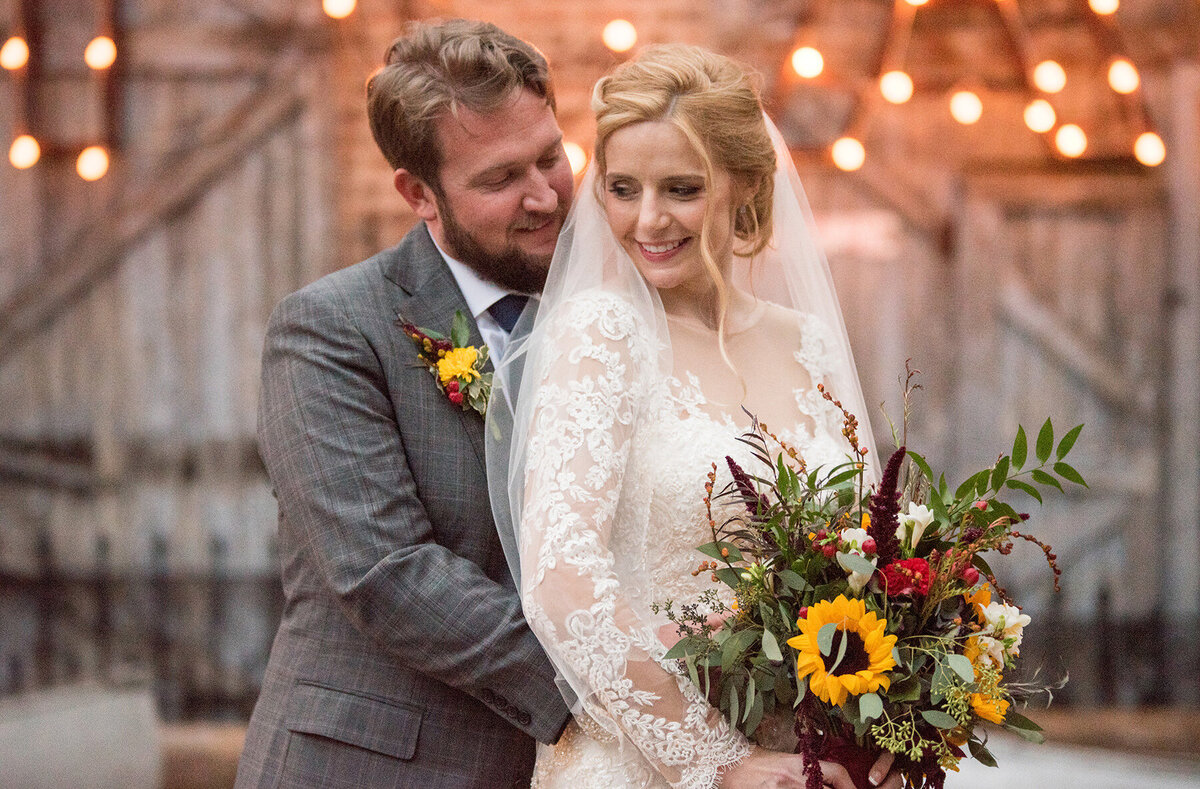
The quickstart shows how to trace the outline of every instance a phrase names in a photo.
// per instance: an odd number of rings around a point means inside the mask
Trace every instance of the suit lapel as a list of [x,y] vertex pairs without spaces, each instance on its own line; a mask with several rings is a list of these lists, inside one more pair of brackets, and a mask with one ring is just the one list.
[[[484,344],[482,336],[455,280],[433,242],[424,224],[420,224],[408,234],[397,249],[397,254],[384,264],[384,276],[399,287],[395,303],[396,319],[395,331],[401,332],[400,323],[404,321],[448,335],[456,310],[467,316],[470,329],[470,344],[481,348]],[[456,410],[461,424],[477,456],[482,468],[486,469],[483,420],[475,410]],[[432,378],[428,385],[437,386]],[[485,369],[491,370],[490,359]]]

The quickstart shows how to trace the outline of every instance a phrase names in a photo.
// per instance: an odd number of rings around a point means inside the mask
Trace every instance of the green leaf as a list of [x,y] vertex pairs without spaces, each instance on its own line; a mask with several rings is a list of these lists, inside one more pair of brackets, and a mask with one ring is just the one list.
[[933,512],[938,523],[945,524],[950,522],[950,518],[948,510],[940,495],[935,495],[930,497],[929,505]]
[[1038,724],[1010,708],[1005,717],[1005,724],[1007,728],[1036,732],[1041,732],[1042,728]]
[[873,575],[876,569],[875,565],[858,554],[842,552],[840,551],[836,554],[839,565],[848,572],[860,573],[869,576]]
[[883,712],[883,703],[881,698],[875,693],[865,693],[859,697],[859,706],[860,718],[865,721],[872,720],[881,716]]
[[1036,744],[1042,744],[1046,741],[1044,735],[1039,731],[1034,731],[1015,727],[1007,725],[1007,717],[1005,728],[1030,742]]
[[790,588],[800,592],[805,592],[812,589],[812,585],[796,572],[790,569],[784,569],[778,574],[780,579]]
[[908,456],[915,464],[930,483],[934,483],[935,479],[933,472],[925,458],[921,455],[915,452],[909,451]]
[[1039,491],[1031,485],[1023,481],[1014,479],[1009,479],[1004,484],[1011,489],[1021,490],[1038,501],[1039,503],[1043,503],[1042,497]]
[[975,681],[974,669],[969,659],[963,655],[957,654],[945,656],[945,662],[964,682],[970,683]]
[[746,716],[744,730],[747,736],[752,736],[754,732],[763,719],[764,713],[762,698],[761,696],[755,696]]
[[779,644],[774,634],[769,630],[764,629],[762,637],[762,650],[768,659],[774,661],[783,661],[783,656]]
[[827,623],[821,627],[818,633],[817,644],[819,650],[822,655],[827,657],[830,656],[834,635],[837,630],[837,625],[834,623]]
[[1032,473],[1032,479],[1036,482],[1043,485],[1057,488],[1061,492],[1063,488],[1056,478],[1045,472],[1040,469],[1035,469]]
[[[720,561],[736,562],[742,560],[742,555],[739,549],[732,543],[722,541],[717,542],[712,542],[699,546],[698,550],[704,554],[710,557]],[[724,549],[728,552],[728,556],[722,555],[721,550]]]
[[958,500],[963,498],[973,491],[976,487],[978,474],[969,477],[961,483],[955,491],[954,495],[954,499]]
[[1021,469],[1027,458],[1027,438],[1023,426],[1019,425],[1017,434],[1015,438],[1011,455],[1013,468]]
[[468,321],[466,315],[460,310],[455,313],[452,324],[450,336],[452,343],[457,347],[463,347],[469,345],[470,337],[470,330]]
[[1071,466],[1064,462],[1060,461],[1054,464],[1053,469],[1059,476],[1083,487],[1088,487],[1083,477]]
[[729,720],[736,722],[739,718],[739,695],[736,687],[731,685],[729,688]]
[[1048,460],[1053,449],[1054,433],[1051,419],[1049,417],[1040,429],[1036,444],[1036,455],[1039,462],[1043,464]]
[[[698,675],[695,658],[690,656],[689,656],[686,661],[689,677],[695,686],[700,687],[701,683]],[[705,678],[705,695],[707,696],[708,673],[706,671]]]
[[1009,469],[1010,459],[1006,456],[1000,458],[993,470],[991,476],[991,482],[990,486],[992,491],[998,492],[1007,478]]
[[742,719],[743,724],[752,710],[754,703],[757,699],[755,685],[755,680],[753,671],[751,671],[748,678],[748,682],[746,690],[746,702]]
[[982,742],[973,738],[968,741],[969,750],[972,756],[975,760],[987,767],[997,767],[998,765],[994,757]]
[[663,659],[683,659],[697,654],[703,652],[709,642],[708,639],[702,636],[689,636],[680,640],[666,652]]
[[959,721],[944,711],[936,710],[922,710],[921,714],[925,721],[939,729],[950,730],[959,726]]
[[730,587],[736,589],[740,582],[738,570],[730,567],[722,567],[713,572],[719,578],[717,579]]
[[1056,458],[1061,461],[1070,451],[1074,445],[1084,425],[1080,424],[1068,432],[1059,443],[1056,452]]
[[897,702],[915,701],[920,698],[921,692],[921,688],[920,681],[915,677],[909,677],[898,683],[893,684],[886,695],[890,701]]
[[976,484],[976,495],[981,499],[985,497],[990,487],[991,474],[989,470],[985,470],[975,474]]

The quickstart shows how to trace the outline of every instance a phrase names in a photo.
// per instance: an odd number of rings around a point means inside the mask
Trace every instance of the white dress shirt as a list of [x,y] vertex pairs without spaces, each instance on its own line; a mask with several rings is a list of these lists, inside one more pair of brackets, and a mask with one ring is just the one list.
[[489,308],[503,297],[513,292],[481,277],[470,267],[451,257],[434,240],[435,245],[450,269],[476,322],[494,365],[503,358],[509,335],[497,322],[489,312]]

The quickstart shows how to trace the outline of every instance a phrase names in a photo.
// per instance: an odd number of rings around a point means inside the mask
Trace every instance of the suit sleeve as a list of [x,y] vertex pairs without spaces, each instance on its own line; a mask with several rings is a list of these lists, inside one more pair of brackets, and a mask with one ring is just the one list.
[[[489,579],[477,565],[437,543],[410,472],[382,364],[347,312],[326,292],[310,289],[289,296],[275,310],[267,326],[259,414],[259,443],[291,540],[299,541],[300,551],[312,561],[346,616],[364,633],[405,664],[477,698],[515,725],[543,742],[555,742],[569,715],[554,681],[555,672],[525,622],[516,592]],[[490,522],[478,524],[481,530],[495,528]]]

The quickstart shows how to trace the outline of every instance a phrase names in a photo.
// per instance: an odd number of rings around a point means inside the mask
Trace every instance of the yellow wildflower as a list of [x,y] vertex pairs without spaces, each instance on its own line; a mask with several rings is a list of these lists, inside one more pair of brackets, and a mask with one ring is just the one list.
[[472,346],[453,349],[437,362],[439,379],[443,386],[455,379],[459,379],[465,382],[469,382],[478,377],[478,373],[474,368],[477,358],[477,349]]

